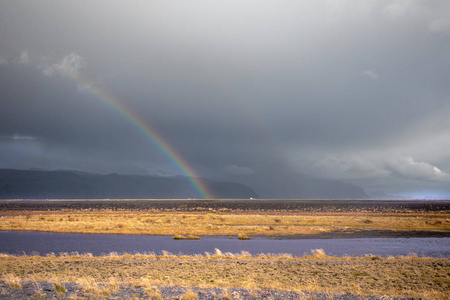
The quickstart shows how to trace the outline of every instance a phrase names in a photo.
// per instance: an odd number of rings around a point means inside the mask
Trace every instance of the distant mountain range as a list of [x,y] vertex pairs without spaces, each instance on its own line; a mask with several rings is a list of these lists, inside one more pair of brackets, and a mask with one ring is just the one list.
[[[0,199],[120,199],[175,199],[198,198],[198,194],[186,178],[181,176],[171,177],[128,175],[111,174],[104,175],[75,171],[60,170],[56,171],[26,170],[0,169]],[[216,198],[230,199],[235,198],[258,198],[257,194],[250,187],[237,183],[203,180],[207,185]]]
[[261,198],[304,199],[366,199],[370,198],[362,188],[356,185],[336,180],[316,178],[297,173],[278,174],[274,172],[267,172],[258,176],[257,180],[250,178],[242,178],[240,182],[251,187],[257,191]]
[[300,194],[301,194],[299,198],[308,198],[308,196],[314,196],[313,199],[366,199],[370,197],[365,193],[364,189],[358,186],[352,184],[346,183],[340,181],[324,179],[312,178],[304,176],[298,181],[302,183],[303,188]]
[[[69,170],[58,170],[54,171],[40,170],[26,170],[0,169],[0,199],[149,199],[176,199],[199,198],[199,195],[187,178],[182,176],[169,177],[133,175],[120,175],[116,173],[105,175]],[[361,187],[337,181],[312,178],[303,176],[287,176],[287,178],[272,178],[265,182],[271,182],[270,186],[259,185],[255,183],[248,182],[244,184],[229,182],[202,179],[214,196],[219,199],[280,198],[305,199],[365,199],[369,197]],[[249,186],[255,187],[259,190],[257,193]]]

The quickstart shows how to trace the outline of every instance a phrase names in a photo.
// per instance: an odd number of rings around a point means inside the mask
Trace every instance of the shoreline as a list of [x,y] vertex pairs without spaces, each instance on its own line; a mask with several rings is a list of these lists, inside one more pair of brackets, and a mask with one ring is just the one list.
[[331,201],[281,200],[276,201],[264,200],[216,200],[212,201],[192,200],[125,200],[121,201],[91,199],[85,201],[65,200],[45,201],[40,200],[13,202],[0,201],[0,230],[61,232],[107,234],[159,235],[164,236],[184,235],[199,236],[236,236],[240,234],[266,237],[272,239],[306,239],[311,238],[326,239],[341,238],[450,237],[450,201],[436,202],[366,202],[357,200]]
[[[120,255],[112,253],[108,256],[74,255],[62,253],[58,256],[13,256],[0,254],[0,299],[22,299],[52,297],[64,299],[73,297],[111,299],[123,298],[166,299],[180,298],[191,290],[198,299],[231,299],[232,292],[244,299],[264,299],[276,297],[283,299],[302,299],[306,297],[317,299],[386,299],[386,297],[439,299],[448,298],[448,283],[450,279],[450,259],[413,256],[389,257],[368,256],[360,257],[332,257],[319,250],[305,256],[253,256],[249,253],[229,254],[218,250],[210,255],[192,256],[128,254]],[[155,235],[162,236],[186,235],[207,236],[232,236],[235,240],[240,232],[251,237],[273,239],[313,239],[450,237],[450,201],[415,202],[407,201],[311,201],[205,200],[146,200],[100,201],[95,199],[83,201],[0,201],[0,231],[58,232],[63,233]]]
[[[315,234],[292,234],[260,235],[253,235],[249,238],[254,238],[272,240],[293,240],[316,239],[355,239],[388,238],[446,238],[450,238],[450,232],[444,231],[399,231],[377,230],[371,230],[369,231],[365,231],[351,232],[347,231],[343,232],[334,232]],[[0,232],[36,232],[49,233],[72,234],[104,235],[132,235],[153,236],[174,237],[171,235],[134,233],[110,233],[88,232],[73,232],[44,230],[31,230],[11,229],[5,230],[0,228]],[[199,235],[200,239],[204,237],[220,237],[234,239],[238,239],[238,235]]]

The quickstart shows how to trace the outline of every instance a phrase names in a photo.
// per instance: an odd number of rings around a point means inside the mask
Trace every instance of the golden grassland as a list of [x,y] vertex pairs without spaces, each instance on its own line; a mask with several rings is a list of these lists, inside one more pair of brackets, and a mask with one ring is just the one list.
[[435,213],[352,213],[348,212],[334,213],[278,213],[270,212],[248,213],[238,212],[234,213],[220,212],[209,213],[199,212],[121,211],[109,210],[60,210],[56,211],[2,211],[0,215],[0,230],[45,231],[64,232],[116,234],[180,235],[236,235],[243,233],[250,235],[295,235],[358,231],[359,232],[379,230],[388,231],[436,231],[450,233],[450,213],[445,212]]
[[[129,255],[112,254],[108,256],[94,257],[88,254],[80,255],[18,256],[0,255],[0,282],[6,283],[10,289],[21,289],[24,282],[31,282],[37,286],[43,282],[52,282],[60,296],[64,296],[66,283],[75,283],[83,287],[89,298],[105,298],[126,286],[145,288],[150,299],[159,299],[158,286],[169,286],[291,290],[311,292],[344,293],[363,295],[412,297],[436,299],[450,299],[450,259],[420,258],[416,256],[383,258],[370,256],[362,257],[330,257],[318,250],[309,256],[295,257],[288,255],[264,255],[252,256],[248,253],[234,254],[217,251],[212,254],[189,256],[177,256],[167,253],[158,256],[153,254]],[[181,238],[196,238],[203,235],[229,235],[245,237],[255,235],[302,235],[341,232],[399,231],[404,232],[423,231],[450,234],[450,215],[447,211],[433,212],[414,212],[410,211],[386,213],[368,212],[243,212],[216,211],[210,212],[185,212],[113,210],[60,210],[52,211],[26,210],[22,211],[4,210],[0,212],[0,230],[42,231],[92,233],[168,235]]]
[[412,297],[435,299],[448,299],[450,288],[450,261],[446,259],[422,258],[416,256],[383,258],[371,256],[361,257],[330,257],[320,250],[315,250],[312,255],[293,257],[289,255],[264,255],[252,256],[248,253],[243,252],[239,254],[223,253],[217,249],[215,253],[195,256],[178,256],[167,253],[160,255],[149,254],[123,255],[111,254],[107,256],[95,257],[91,255],[67,254],[40,256],[16,256],[2,255],[0,261],[0,280],[8,285],[10,289],[20,289],[23,282],[49,282],[58,285],[57,290],[64,295],[66,284],[70,282],[80,285],[86,291],[105,297],[123,287],[123,285],[146,288],[149,293],[154,293],[160,286],[175,286],[209,288],[214,287],[224,288],[269,289],[312,292],[341,293],[359,295]]

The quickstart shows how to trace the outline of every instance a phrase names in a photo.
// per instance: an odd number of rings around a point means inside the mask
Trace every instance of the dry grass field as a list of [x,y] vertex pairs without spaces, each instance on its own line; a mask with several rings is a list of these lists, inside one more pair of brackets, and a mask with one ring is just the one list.
[[[0,256],[0,299],[30,298],[107,299],[135,298],[152,299],[195,299],[207,289],[221,289],[220,293],[214,290],[208,299],[248,299],[264,290],[279,291],[276,297],[272,294],[271,299],[283,299],[294,293],[298,297],[328,299],[337,294],[358,295],[341,299],[357,299],[361,296],[396,297],[407,297],[431,299],[450,299],[450,260],[446,258],[400,257],[331,257],[319,250],[308,256],[296,257],[289,255],[266,255],[252,256],[248,253],[233,254],[217,252],[201,256],[177,256],[169,254],[116,255],[95,257],[91,255],[65,254],[45,256]],[[168,235],[177,238],[196,238],[207,235],[250,236],[268,236],[290,238],[316,238],[396,236],[410,237],[415,236],[450,236],[450,218],[449,203],[422,204],[353,202],[328,201],[322,206],[316,203],[290,202],[242,202],[198,201],[194,203],[187,201],[132,201],[114,202],[90,201],[31,202],[10,201],[0,204],[0,230],[71,232],[83,233]],[[251,296],[242,297],[242,290]]]
[[278,213],[270,212],[262,213],[242,212],[238,213],[220,212],[209,213],[199,212],[157,212],[101,210],[96,211],[64,210],[57,211],[2,211],[0,218],[0,230],[16,230],[116,234],[181,235],[236,235],[243,233],[250,235],[292,236],[337,233],[358,233],[362,235],[375,231],[390,232],[395,235],[396,232],[409,233],[422,232],[435,233],[444,236],[450,235],[450,213],[381,213],[357,213],[351,212],[329,213]]
[[[20,290],[26,285],[40,286],[43,282],[52,284],[61,297],[65,296],[70,284],[76,284],[78,296],[89,298],[109,298],[123,290],[140,288],[144,290],[143,298],[158,299],[158,289],[163,286],[195,287],[206,288],[232,288],[295,291],[299,293],[306,292],[324,292],[330,294],[341,294],[438,299],[448,299],[450,287],[450,263],[448,259],[419,258],[415,256],[382,258],[370,256],[356,258],[350,257],[337,258],[328,256],[320,250],[313,251],[312,255],[300,257],[293,257],[289,255],[271,256],[266,255],[252,256],[247,253],[235,254],[223,253],[216,248],[216,252],[202,256],[176,256],[169,253],[159,256],[150,254],[142,255],[122,255],[112,254],[108,256],[94,257],[90,255],[30,256],[14,256],[2,255],[0,261],[0,281],[5,283],[9,290]],[[44,296],[38,287],[34,292],[40,296]],[[8,294],[5,288],[1,293]],[[232,299],[219,297],[215,299]]]

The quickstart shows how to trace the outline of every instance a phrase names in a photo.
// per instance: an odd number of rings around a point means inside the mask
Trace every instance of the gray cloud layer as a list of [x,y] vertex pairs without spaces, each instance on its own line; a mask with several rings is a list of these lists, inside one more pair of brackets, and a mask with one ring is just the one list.
[[152,126],[174,146],[199,174],[252,184],[256,188],[270,188],[271,172],[278,177],[300,174],[342,180],[360,185],[368,191],[414,196],[418,192],[450,191],[450,83],[450,4],[447,0],[319,1],[220,0],[206,1],[162,1],[97,1],[90,3],[75,1],[1,1],[0,10],[0,167],[38,168],[69,168],[100,172],[177,174],[177,169],[139,132],[113,109],[89,92],[89,87],[97,87],[116,96],[122,104]]

